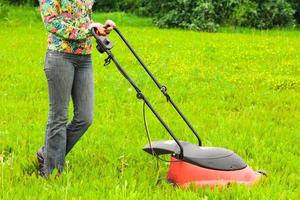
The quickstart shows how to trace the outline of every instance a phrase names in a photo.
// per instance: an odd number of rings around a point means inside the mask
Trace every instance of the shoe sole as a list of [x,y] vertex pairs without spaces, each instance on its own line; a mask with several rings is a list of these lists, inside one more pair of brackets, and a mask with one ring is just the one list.
[[38,162],[39,168],[38,170],[39,174],[39,175],[44,177],[45,175],[44,170],[43,172],[44,164],[44,156],[42,152],[41,151],[40,149],[36,154]]

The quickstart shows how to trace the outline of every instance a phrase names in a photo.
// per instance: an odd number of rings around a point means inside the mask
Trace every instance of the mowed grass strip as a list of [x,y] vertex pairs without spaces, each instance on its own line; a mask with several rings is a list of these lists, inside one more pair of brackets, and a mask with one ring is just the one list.
[[[94,13],[94,19],[101,21],[109,17],[117,22],[122,32],[161,83],[166,85],[170,94],[200,134],[205,146],[221,146],[236,151],[253,169],[264,169],[269,173],[268,178],[250,189],[235,185],[219,191],[174,188],[159,178],[166,176],[167,164],[161,162],[158,169],[154,158],[144,153],[141,149],[147,142],[142,117],[142,102],[135,99],[135,92],[112,64],[108,68],[103,67],[104,55],[99,55],[94,49],[93,56],[96,100],[95,105],[95,117],[93,125],[67,158],[65,173],[60,179],[43,180],[37,176],[35,152],[43,143],[48,108],[47,85],[43,67],[47,36],[37,9],[11,7],[5,19],[1,19],[0,40],[1,44],[0,53],[0,169],[0,199],[174,199],[298,199],[300,195],[300,67],[300,32],[296,30],[257,31],[253,30],[237,31],[232,30],[219,33],[206,33],[181,30],[166,30],[153,27],[150,20],[122,13]],[[110,35],[115,44],[113,51],[120,62],[138,84],[180,139],[196,142],[195,138],[178,117],[115,33]],[[147,115],[152,140],[169,139],[168,134],[148,110]],[[70,103],[70,118],[72,115],[72,107]]]

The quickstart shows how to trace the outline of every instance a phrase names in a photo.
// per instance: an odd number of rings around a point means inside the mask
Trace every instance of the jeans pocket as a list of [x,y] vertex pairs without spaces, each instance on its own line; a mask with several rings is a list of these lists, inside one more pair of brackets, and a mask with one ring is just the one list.
[[57,69],[59,66],[59,59],[62,59],[59,57],[60,56],[56,54],[48,51],[46,54],[44,65],[44,71],[48,81],[49,81],[53,80],[56,73]]
[[48,70],[48,71],[58,66],[58,63],[61,58],[61,56],[55,52],[47,51],[44,64],[44,70]]

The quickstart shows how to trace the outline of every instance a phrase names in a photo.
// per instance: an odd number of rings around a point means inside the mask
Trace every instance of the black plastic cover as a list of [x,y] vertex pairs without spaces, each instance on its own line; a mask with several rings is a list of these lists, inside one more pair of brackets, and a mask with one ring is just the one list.
[[[193,164],[202,167],[210,169],[219,170],[231,171],[235,170],[239,170],[247,167],[247,164],[236,154],[232,151],[224,148],[216,147],[202,147],[192,144],[188,142],[180,141],[184,152],[184,156],[182,160]],[[170,140],[166,141],[156,141],[151,143],[151,146],[156,155],[169,154],[173,154],[178,155],[180,154],[180,150],[177,144],[174,140]],[[152,155],[152,151],[148,143],[143,149],[143,150]]]

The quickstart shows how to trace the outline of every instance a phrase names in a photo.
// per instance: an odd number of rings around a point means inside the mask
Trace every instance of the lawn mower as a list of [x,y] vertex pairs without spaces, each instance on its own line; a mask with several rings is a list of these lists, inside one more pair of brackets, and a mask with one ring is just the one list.
[[[101,53],[106,53],[108,57],[105,60],[105,66],[109,64],[112,60],[120,72],[127,80],[136,91],[136,97],[143,102],[144,121],[148,139],[148,144],[142,149],[146,152],[162,160],[163,160],[160,156],[164,154],[170,154],[169,167],[167,174],[167,180],[176,185],[182,187],[188,187],[192,185],[196,187],[208,187],[212,188],[216,187],[223,187],[233,183],[244,184],[248,186],[252,185],[260,179],[264,174],[264,173],[252,170],[237,154],[230,150],[218,147],[206,147],[202,146],[201,138],[194,128],[174,102],[168,93],[167,87],[159,83],[158,81],[151,72],[122,34],[116,27],[114,30],[125,44],[150,77],[161,92],[183,120],[197,139],[197,145],[189,142],[179,140],[154,108],[135,83],[130,77],[119,63],[112,52],[113,44],[108,38],[100,36],[96,33],[96,29],[92,29],[92,34],[96,40],[97,44],[97,50]],[[166,140],[151,142],[145,117],[145,105],[149,108],[162,125],[173,139],[174,140]]]

